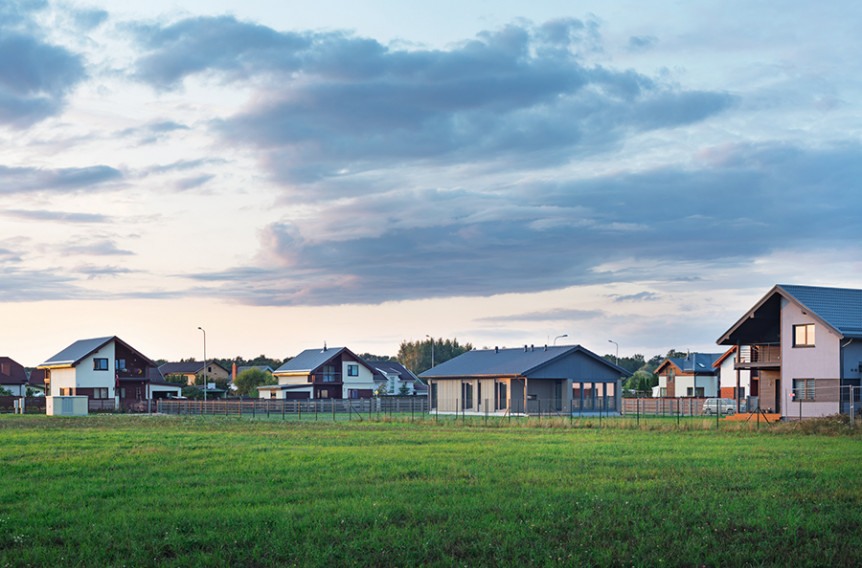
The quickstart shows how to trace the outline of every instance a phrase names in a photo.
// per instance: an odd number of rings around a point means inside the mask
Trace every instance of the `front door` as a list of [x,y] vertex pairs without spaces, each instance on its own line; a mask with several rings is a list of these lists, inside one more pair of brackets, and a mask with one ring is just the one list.
[[778,413],[781,413],[781,383],[780,379],[775,379],[775,402],[774,407]]

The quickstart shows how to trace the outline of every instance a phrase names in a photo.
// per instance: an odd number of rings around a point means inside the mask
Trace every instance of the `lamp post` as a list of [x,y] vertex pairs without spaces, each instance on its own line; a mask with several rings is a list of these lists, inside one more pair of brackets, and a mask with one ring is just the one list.
[[557,335],[554,339],[553,344],[555,347],[557,339],[569,337],[568,336],[567,334],[563,334],[558,336]]
[[434,360],[435,362],[434,355],[434,340],[432,339],[430,335],[426,334],[426,337],[430,339],[431,341],[431,367],[433,368],[435,365]]
[[617,366],[618,364],[619,344],[618,343],[614,341],[609,339],[608,342],[615,344],[616,348],[615,363]]
[[206,344],[206,331],[200,326],[197,328],[203,332],[203,350],[204,364],[203,368],[204,374],[204,403],[207,399],[207,367]]

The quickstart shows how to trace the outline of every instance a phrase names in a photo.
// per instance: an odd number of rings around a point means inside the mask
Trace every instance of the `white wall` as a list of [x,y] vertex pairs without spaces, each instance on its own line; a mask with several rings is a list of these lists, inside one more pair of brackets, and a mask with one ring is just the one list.
[[[713,376],[701,375],[696,376],[696,387],[704,390],[704,397],[718,397],[717,386],[717,378]],[[688,396],[688,389],[692,387],[692,392],[697,393],[694,389],[695,385],[695,377],[692,375],[681,375],[677,374],[675,378],[675,395],[678,397],[684,397]]]
[[[109,388],[108,396],[111,398],[115,397],[114,390],[116,377],[115,362],[115,343],[112,341],[80,362],[75,368],[76,375],[75,380],[77,384],[73,386],[83,388]],[[97,371],[93,369],[93,360],[97,358],[107,358],[108,362],[108,369]]]
[[[375,385],[373,378],[373,374],[370,369],[357,362],[348,360],[342,361],[342,380],[343,384],[342,395],[343,398],[348,398],[349,394],[349,389],[375,390]],[[348,365],[356,365],[358,368],[358,376],[352,377],[348,375]]]
[[66,368],[54,369],[50,369],[50,392],[46,396],[60,396],[60,388],[67,388],[71,389],[76,387],[76,376],[75,369],[71,367]]
[[[782,298],[781,315],[781,383],[782,409],[787,406],[790,394],[793,390],[793,379],[815,379],[815,401],[801,403],[802,418],[837,414],[839,410],[839,397],[837,392],[829,393],[836,402],[817,402],[819,392],[816,379],[840,379],[840,338],[835,332],[814,320],[810,314],[806,314],[794,303]],[[815,347],[794,347],[793,326],[801,324],[815,324]],[[799,402],[793,402],[783,415],[794,417],[799,417],[800,406]]]

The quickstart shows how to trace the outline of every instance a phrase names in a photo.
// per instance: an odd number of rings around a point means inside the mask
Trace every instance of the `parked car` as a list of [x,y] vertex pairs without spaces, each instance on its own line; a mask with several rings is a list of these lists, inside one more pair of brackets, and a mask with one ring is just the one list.
[[724,414],[735,414],[736,404],[734,399],[718,398],[709,398],[704,403],[702,411],[703,415]]

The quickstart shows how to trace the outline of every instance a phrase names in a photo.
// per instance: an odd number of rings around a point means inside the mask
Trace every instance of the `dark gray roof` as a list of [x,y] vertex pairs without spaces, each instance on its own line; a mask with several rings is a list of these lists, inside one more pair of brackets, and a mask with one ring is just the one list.
[[321,349],[309,349],[302,352],[298,355],[278,368],[274,373],[292,373],[311,372],[339,354],[347,348],[343,347],[330,347]]
[[201,362],[192,361],[190,362],[171,362],[160,365],[159,370],[163,375],[192,373],[195,374],[203,369],[204,364]]
[[373,367],[383,372],[394,374],[398,374],[402,380],[415,380],[417,377],[412,372],[397,361],[373,361],[368,363]]
[[580,352],[614,369],[624,376],[631,376],[629,372],[609,362],[579,345],[569,346],[548,346],[533,348],[495,349],[469,351],[420,374],[421,378],[471,376],[514,376],[525,375],[551,362],[568,355]]
[[[0,357],[0,384],[10,384],[14,385],[25,384],[29,381],[26,373],[24,367],[12,359],[4,356],[5,357]],[[3,372],[4,368],[8,370],[8,372]]]
[[846,337],[862,338],[862,290],[857,289],[835,288],[793,285],[780,285],[778,286],[799,303],[818,316]]
[[704,353],[692,353],[685,357],[679,358],[669,358],[666,360],[670,361],[684,372],[688,373],[693,372],[708,374],[714,374],[720,371],[712,365],[725,353],[716,353],[712,354]]
[[83,359],[103,346],[115,338],[115,336],[78,340],[44,362],[39,366],[75,365]]

